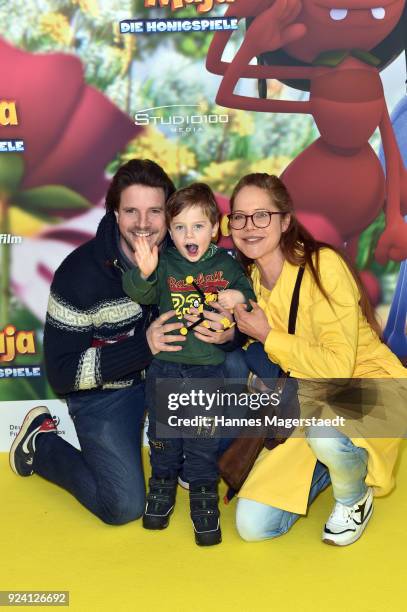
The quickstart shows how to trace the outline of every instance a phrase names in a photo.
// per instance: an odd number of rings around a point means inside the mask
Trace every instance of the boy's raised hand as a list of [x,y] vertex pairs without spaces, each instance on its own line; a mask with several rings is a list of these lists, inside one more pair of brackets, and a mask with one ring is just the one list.
[[152,274],[157,267],[158,263],[158,248],[156,244],[151,248],[146,237],[140,237],[133,241],[134,255],[134,260],[140,271],[141,277],[145,280]]

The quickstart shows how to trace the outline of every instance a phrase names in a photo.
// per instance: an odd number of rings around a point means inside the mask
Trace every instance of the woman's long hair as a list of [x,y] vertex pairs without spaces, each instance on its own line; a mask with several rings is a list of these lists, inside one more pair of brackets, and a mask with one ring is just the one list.
[[[266,191],[279,211],[290,214],[290,222],[288,228],[281,236],[280,247],[285,258],[290,263],[298,266],[303,265],[308,267],[317,286],[329,303],[331,303],[330,298],[323,286],[321,279],[319,265],[320,249],[329,248],[338,254],[343,260],[350,271],[358,288],[360,295],[359,305],[368,322],[380,338],[381,329],[365,289],[356,270],[344,253],[331,245],[315,240],[295,216],[293,203],[287,189],[282,181],[277,176],[264,173],[253,173],[242,177],[235,187],[231,197],[231,210],[233,211],[235,199],[239,192],[246,186],[254,186]],[[237,249],[238,258],[245,267],[247,271],[254,262]]]

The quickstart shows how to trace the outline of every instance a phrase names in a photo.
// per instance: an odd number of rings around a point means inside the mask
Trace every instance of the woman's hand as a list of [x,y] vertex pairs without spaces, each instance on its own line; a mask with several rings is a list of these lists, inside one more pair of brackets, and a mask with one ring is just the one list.
[[181,335],[169,334],[175,330],[179,329],[184,326],[181,322],[166,324],[164,324],[176,314],[174,310],[162,314],[155,320],[151,323],[146,332],[146,336],[148,344],[153,355],[156,355],[159,351],[172,352],[181,351],[183,347],[178,345],[174,346],[168,343],[179,342],[184,342],[186,338]]
[[250,303],[253,309],[251,312],[247,312],[247,304],[239,304],[235,307],[234,314],[238,328],[243,333],[254,339],[258,340],[263,344],[264,344],[268,335],[271,330],[271,327],[264,312],[257,303],[250,299]]
[[[224,327],[228,325],[234,326],[232,314],[221,307],[217,302],[214,302],[210,305],[219,312],[213,312],[204,310],[203,313],[208,326],[201,324],[196,326],[190,333],[194,333],[196,338],[206,343],[223,344],[232,340],[234,335],[234,331],[233,327]],[[185,315],[185,319],[192,324],[198,320],[198,310],[191,307],[189,315]]]

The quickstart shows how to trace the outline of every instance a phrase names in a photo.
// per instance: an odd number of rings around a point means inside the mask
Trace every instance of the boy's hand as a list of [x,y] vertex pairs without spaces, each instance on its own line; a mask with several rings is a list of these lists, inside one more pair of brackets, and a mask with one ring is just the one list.
[[237,304],[245,303],[245,298],[242,292],[237,290],[229,289],[230,290],[225,290],[218,293],[218,303],[224,308],[228,310],[233,310]]
[[134,255],[134,260],[140,271],[141,277],[145,280],[152,274],[157,267],[158,263],[158,248],[156,244],[151,249],[146,237],[140,237],[133,241]]
[[[203,321],[202,324],[196,326],[193,330],[195,337],[203,342],[215,344],[223,344],[233,339],[234,333],[233,325],[234,325],[232,315],[228,311],[223,309],[216,301],[210,305],[216,310],[214,311],[203,310],[203,314],[205,318],[206,326]],[[199,313],[196,308],[190,308],[190,314],[184,314],[185,319],[191,323],[197,322]],[[229,322],[231,327],[227,328],[224,322],[225,317]]]

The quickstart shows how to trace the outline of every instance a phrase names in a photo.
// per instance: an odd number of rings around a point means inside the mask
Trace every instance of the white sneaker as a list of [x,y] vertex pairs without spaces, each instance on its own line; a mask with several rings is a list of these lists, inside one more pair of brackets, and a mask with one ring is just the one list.
[[364,497],[352,506],[347,506],[337,501],[335,506],[324,528],[322,536],[323,542],[332,545],[343,546],[351,544],[360,538],[373,512],[373,491],[369,487]]

